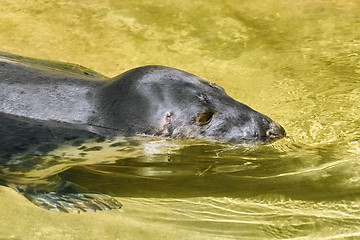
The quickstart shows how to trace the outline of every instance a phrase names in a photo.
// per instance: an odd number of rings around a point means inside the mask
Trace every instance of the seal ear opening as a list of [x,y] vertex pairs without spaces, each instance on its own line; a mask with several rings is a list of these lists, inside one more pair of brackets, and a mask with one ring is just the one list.
[[206,109],[198,115],[195,119],[196,124],[200,126],[202,126],[206,125],[210,123],[213,117],[217,112],[212,109]]

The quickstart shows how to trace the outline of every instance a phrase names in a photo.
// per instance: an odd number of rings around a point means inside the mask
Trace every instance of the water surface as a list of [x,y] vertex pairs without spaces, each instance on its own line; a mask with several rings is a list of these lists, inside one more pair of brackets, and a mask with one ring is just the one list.
[[[9,188],[0,187],[0,239],[172,239],[356,239],[360,237],[360,214],[359,210],[360,170],[359,118],[360,112],[360,36],[357,31],[360,27],[360,5],[356,0],[337,1],[307,0],[298,2],[289,0],[243,1],[155,1],[139,0],[128,3],[120,1],[51,1],[39,0],[23,1],[3,0],[0,7],[0,50],[26,56],[79,64],[111,77],[133,67],[149,64],[160,64],[183,69],[223,86],[230,96],[271,117],[286,129],[288,136],[284,139],[266,146],[250,147],[238,147],[203,142],[144,139],[132,149],[123,149],[118,153],[102,151],[94,153],[85,164],[71,163],[72,169],[59,173],[61,177],[92,190],[114,195],[124,206],[122,210],[95,213],[67,214],[46,211],[35,206]],[[46,170],[38,172],[30,171],[29,174],[49,174]],[[51,171],[58,172],[59,163]]]

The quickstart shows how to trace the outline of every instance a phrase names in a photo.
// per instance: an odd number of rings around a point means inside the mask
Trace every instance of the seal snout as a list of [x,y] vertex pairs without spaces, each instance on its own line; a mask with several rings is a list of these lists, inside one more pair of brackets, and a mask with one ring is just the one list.
[[284,137],[285,137],[286,133],[284,128],[280,125],[272,121],[273,122],[270,122],[268,129],[266,131],[266,137],[270,140],[280,139]]

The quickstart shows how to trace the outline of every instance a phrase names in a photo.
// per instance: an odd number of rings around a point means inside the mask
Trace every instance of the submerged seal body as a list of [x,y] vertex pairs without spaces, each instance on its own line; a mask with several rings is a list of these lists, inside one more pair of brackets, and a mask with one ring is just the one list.
[[[118,136],[130,136],[141,135],[172,138],[188,138],[247,144],[272,142],[285,136],[285,130],[268,117],[233,99],[220,86],[208,82],[192,74],[173,68],[161,66],[146,66],[133,69],[111,79],[78,65],[64,64],[26,58],[0,52],[0,183],[15,189],[39,206],[62,211],[81,210],[102,210],[120,208],[121,204],[107,195],[84,194],[71,184],[58,178],[57,174],[74,165],[71,161],[67,167],[61,163],[58,170],[54,164],[61,157],[48,154],[64,142],[76,147],[88,141],[99,142]],[[44,176],[39,173],[50,166],[55,170]],[[31,172],[34,167],[38,171],[38,175]],[[27,179],[27,172],[31,173]],[[30,156],[24,156],[30,152]]]

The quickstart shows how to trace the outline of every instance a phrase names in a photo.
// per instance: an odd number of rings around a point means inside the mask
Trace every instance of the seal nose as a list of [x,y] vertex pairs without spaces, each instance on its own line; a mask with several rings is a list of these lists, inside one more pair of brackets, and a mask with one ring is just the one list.
[[269,124],[269,128],[266,131],[266,136],[271,140],[280,139],[284,137],[285,137],[286,133],[284,128],[278,124],[274,122],[272,122]]

